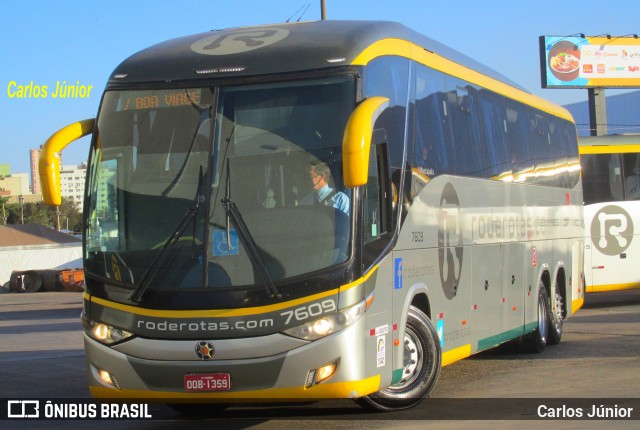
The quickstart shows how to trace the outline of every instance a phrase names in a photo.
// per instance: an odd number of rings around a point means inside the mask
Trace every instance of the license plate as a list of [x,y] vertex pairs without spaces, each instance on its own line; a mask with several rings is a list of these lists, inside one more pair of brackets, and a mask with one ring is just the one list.
[[188,374],[184,376],[184,390],[189,392],[200,391],[229,391],[231,388],[231,381],[230,374],[226,373],[211,373],[209,374]]

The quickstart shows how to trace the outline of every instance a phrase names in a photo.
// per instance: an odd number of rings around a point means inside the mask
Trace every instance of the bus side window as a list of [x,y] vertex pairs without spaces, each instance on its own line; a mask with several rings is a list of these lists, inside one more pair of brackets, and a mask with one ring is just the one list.
[[621,154],[611,154],[610,157],[608,166],[609,178],[609,187],[610,193],[612,200],[624,200],[623,188],[622,171]]
[[509,155],[509,149],[507,143],[507,130],[505,114],[505,103],[503,98],[494,95],[486,90],[483,90],[478,93],[478,100],[479,116],[481,123],[482,136],[484,137],[487,160],[488,161],[484,176],[500,178],[511,174],[511,161]]
[[418,64],[416,74],[415,115],[416,120],[414,152],[412,159],[412,165],[424,182],[412,181],[413,192],[414,196],[418,194],[424,185],[425,181],[441,174],[453,173],[453,152],[446,97],[444,90],[444,78],[434,71]]
[[578,182],[580,178],[580,169],[574,168],[580,165],[580,161],[578,151],[577,136],[575,126],[567,122],[563,127],[565,151],[567,155],[567,165],[569,169],[567,182],[566,186],[569,188],[573,188]]
[[507,101],[505,116],[507,121],[506,128],[514,182],[532,182],[534,178],[534,158],[531,152],[531,145],[529,141],[530,128],[527,112],[518,104]]
[[[390,190],[389,188],[390,180],[388,176],[388,163],[386,143],[378,143],[371,146],[369,161],[369,174],[368,181],[364,189],[365,196],[364,200],[363,233],[363,269],[367,269],[378,258],[390,239],[391,225]],[[382,130],[375,130],[374,135],[374,142],[381,140],[377,137],[383,133],[376,133]]]
[[384,144],[372,144],[369,159],[369,178],[365,188],[364,232],[364,243],[368,243],[376,240],[383,234],[389,231],[388,219],[389,211],[387,205],[388,200],[386,186],[387,181],[385,177],[386,168],[385,153],[386,149]]
[[480,134],[480,126],[478,121],[476,104],[477,92],[476,88],[462,80],[448,77],[445,81],[447,100],[447,113],[450,123],[450,131],[452,138],[456,174],[478,177],[485,176],[483,169],[485,165],[484,152]]

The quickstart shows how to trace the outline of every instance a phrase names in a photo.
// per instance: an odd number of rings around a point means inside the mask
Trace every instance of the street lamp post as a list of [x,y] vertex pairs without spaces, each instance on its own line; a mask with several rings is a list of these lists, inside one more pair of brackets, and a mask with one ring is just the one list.
[[56,230],[59,231],[60,231],[60,219],[61,211],[59,210],[59,206],[56,206]]

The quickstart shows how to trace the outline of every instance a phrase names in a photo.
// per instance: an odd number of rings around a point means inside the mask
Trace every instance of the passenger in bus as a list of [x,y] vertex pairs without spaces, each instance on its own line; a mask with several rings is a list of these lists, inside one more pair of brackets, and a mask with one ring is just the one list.
[[321,204],[334,207],[347,215],[349,212],[349,197],[344,193],[333,188],[329,185],[332,181],[331,173],[329,167],[324,163],[313,163],[308,167],[308,172],[314,191],[301,199],[300,204],[305,205]]
[[629,175],[625,180],[626,200],[640,200],[640,169],[636,168],[633,175]]
[[[625,200],[640,200],[640,154],[634,153],[621,154],[623,166],[621,170],[618,166],[617,172],[622,171],[624,176],[625,196]],[[614,157],[619,160],[619,157]],[[610,172],[612,171],[610,166]],[[613,160],[614,156],[611,157]]]

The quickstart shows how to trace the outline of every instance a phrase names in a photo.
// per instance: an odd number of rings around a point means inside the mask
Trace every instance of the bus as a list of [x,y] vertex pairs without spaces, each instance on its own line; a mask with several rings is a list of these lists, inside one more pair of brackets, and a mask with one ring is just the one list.
[[619,134],[579,138],[579,149],[582,167],[585,231],[585,277],[587,293],[602,292],[640,288],[640,278],[633,255],[640,255],[639,223],[640,205],[640,134]]
[[156,399],[170,403],[178,410],[249,401],[348,398],[378,410],[407,409],[429,395],[445,365],[512,340],[536,352],[561,340],[563,321],[582,306],[583,229],[582,196],[575,124],[566,110],[529,93],[497,73],[452,50],[395,22],[324,21],[219,30],[163,42],[133,55],[118,66],[108,80],[96,118],[74,123],[53,135],[43,148],[40,167],[48,203],[59,200],[57,154],[72,140],[92,134],[84,207],[84,261],[86,289],[82,316],[90,393],[97,398]]

